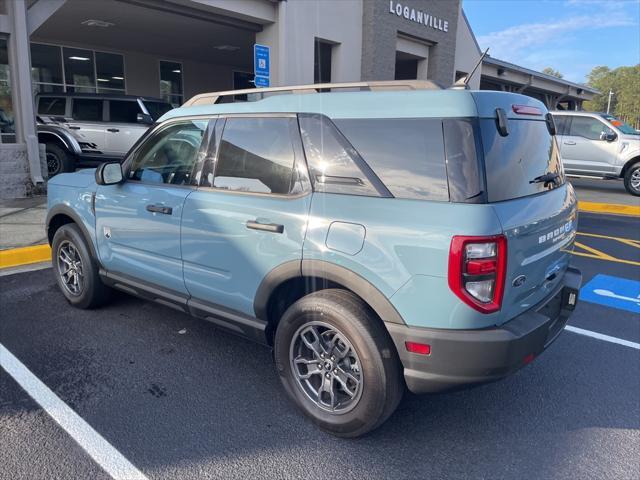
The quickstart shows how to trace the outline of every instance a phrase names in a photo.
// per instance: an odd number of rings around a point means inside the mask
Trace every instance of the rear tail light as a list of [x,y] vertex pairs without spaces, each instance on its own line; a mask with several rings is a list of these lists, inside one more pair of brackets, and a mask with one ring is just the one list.
[[490,313],[500,310],[503,296],[506,271],[507,243],[505,236],[480,237],[456,236],[452,238],[449,256],[448,283],[451,290],[468,305],[483,313]]
[[512,105],[512,109],[514,113],[522,115],[536,115],[540,116],[542,115],[542,111],[540,108],[526,105]]

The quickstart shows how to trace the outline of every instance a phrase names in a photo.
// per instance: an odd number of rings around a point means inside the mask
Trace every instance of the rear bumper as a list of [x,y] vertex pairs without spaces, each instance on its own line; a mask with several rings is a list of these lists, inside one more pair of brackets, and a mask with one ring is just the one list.
[[[497,380],[513,373],[531,361],[550,345],[562,331],[576,304],[582,277],[579,270],[570,267],[552,296],[540,304],[499,327],[475,330],[455,330],[416,328],[387,323],[387,327],[395,344],[404,368],[404,376],[408,389],[415,393],[429,393],[440,392]],[[431,345],[431,355],[422,355],[408,352],[405,346],[406,340]],[[568,300],[572,294],[574,302],[572,306]]]

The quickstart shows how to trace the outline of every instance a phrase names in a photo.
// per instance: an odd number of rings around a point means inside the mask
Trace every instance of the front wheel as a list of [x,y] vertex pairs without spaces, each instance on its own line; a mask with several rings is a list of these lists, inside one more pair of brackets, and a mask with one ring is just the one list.
[[624,177],[624,186],[628,193],[635,196],[640,196],[640,161],[634,164],[630,167],[627,170]]
[[394,411],[401,399],[404,389],[401,366],[394,346],[383,324],[360,298],[345,290],[331,289],[312,293],[295,302],[284,314],[278,326],[274,343],[276,364],[283,385],[288,395],[305,414],[322,429],[332,434],[343,437],[358,437],[374,429],[384,422]]
[[73,222],[62,226],[55,233],[52,244],[52,265],[57,284],[69,303],[79,308],[94,308],[104,303],[109,299],[110,290],[100,279],[97,262],[93,258],[80,229]]

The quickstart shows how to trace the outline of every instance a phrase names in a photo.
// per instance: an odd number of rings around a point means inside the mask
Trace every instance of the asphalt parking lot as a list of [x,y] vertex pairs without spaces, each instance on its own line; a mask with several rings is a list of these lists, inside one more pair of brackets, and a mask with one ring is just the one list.
[[[273,366],[270,351],[162,306],[118,294],[110,306],[90,312],[71,309],[56,288],[50,268],[0,277],[0,343],[140,472],[150,479],[251,478],[394,478],[585,478],[640,479],[640,301],[640,235],[639,218],[581,213],[574,264],[584,272],[582,300],[570,322],[571,327],[608,336],[601,339],[568,330],[534,363],[506,380],[467,391],[434,396],[406,395],[397,412],[380,429],[359,440],[339,440],[319,431],[299,414],[284,396]],[[0,479],[50,479],[111,478],[3,369],[0,373]]]

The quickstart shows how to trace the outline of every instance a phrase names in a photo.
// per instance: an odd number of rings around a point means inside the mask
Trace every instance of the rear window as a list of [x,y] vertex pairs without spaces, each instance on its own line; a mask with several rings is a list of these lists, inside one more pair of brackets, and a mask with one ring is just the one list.
[[[528,196],[556,188],[564,184],[564,176],[556,142],[550,134],[544,121],[524,120],[509,120],[508,126],[509,134],[505,137],[500,136],[494,119],[480,119],[480,127],[484,151],[488,201],[496,202]],[[545,181],[544,175],[548,179],[554,176],[549,174],[557,174],[554,181]]]
[[438,119],[339,119],[333,120],[346,138],[394,196],[398,198],[445,201],[449,200],[442,125],[442,120]]

